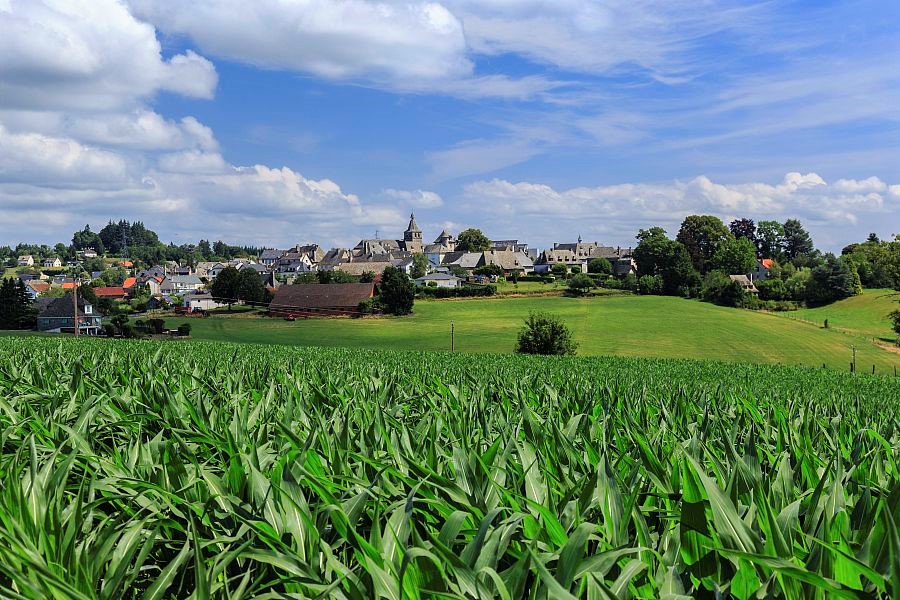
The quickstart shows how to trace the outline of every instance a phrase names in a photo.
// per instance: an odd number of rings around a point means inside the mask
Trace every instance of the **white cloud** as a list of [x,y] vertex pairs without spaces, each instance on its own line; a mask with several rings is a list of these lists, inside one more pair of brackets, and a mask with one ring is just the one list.
[[154,23],[164,31],[189,35],[205,52],[260,66],[297,70],[329,78],[348,78],[366,76],[396,80],[452,78],[468,74],[473,67],[465,55],[465,42],[461,22],[440,3],[417,1],[404,3],[357,0],[302,0],[291,2],[260,0],[248,3],[241,0],[212,0],[188,3],[177,0],[129,0],[137,15]]
[[200,98],[211,98],[217,81],[214,68],[209,61],[192,52],[165,60],[153,27],[134,18],[125,5],[116,0],[92,0],[88,2],[71,2],[63,0],[10,0],[8,9],[0,20],[0,95],[5,109],[107,111],[134,107],[139,100],[149,97],[160,89]]
[[401,202],[413,207],[430,208],[438,207],[444,204],[441,196],[435,192],[422,190],[400,190],[389,188],[382,191],[382,196],[388,199]]
[[623,240],[631,240],[639,227],[662,225],[674,234],[680,221],[689,214],[714,214],[726,220],[742,217],[783,220],[795,216],[819,228],[840,227],[856,223],[862,215],[895,214],[900,208],[900,197],[889,193],[887,184],[874,177],[863,180],[840,180],[830,185],[815,173],[802,174],[791,172],[778,184],[756,183],[720,184],[702,176],[686,181],[616,185],[557,190],[550,186],[527,182],[514,183],[498,179],[471,183],[465,187],[464,195],[472,210],[476,206],[491,219],[502,221],[515,216],[524,221],[533,222],[539,219],[546,227],[570,230],[574,227]]
[[105,184],[123,180],[126,172],[126,162],[118,154],[83,145],[77,141],[67,138],[50,137],[35,133],[10,133],[0,123],[0,182],[23,182],[38,180],[48,185],[57,185],[61,183],[75,185],[86,181]]

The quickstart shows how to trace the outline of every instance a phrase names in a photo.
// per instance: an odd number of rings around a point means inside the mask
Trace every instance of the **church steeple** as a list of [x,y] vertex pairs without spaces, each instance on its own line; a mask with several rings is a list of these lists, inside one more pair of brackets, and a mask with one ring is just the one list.
[[419,228],[415,220],[414,213],[411,213],[410,218],[409,224],[404,234],[404,241],[422,241],[422,232]]

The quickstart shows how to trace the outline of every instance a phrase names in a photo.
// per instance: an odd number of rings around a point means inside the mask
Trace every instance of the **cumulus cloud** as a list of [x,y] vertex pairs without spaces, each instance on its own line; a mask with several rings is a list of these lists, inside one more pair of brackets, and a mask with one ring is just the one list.
[[116,0],[93,0],[89,2],[69,2],[62,0],[11,0],[0,21],[0,93],[5,109],[106,111],[132,107],[139,101],[163,89],[198,98],[212,98],[217,81],[214,67],[208,60],[192,52],[164,59],[153,26],[137,20],[123,3]]
[[864,215],[895,214],[900,208],[900,195],[877,177],[860,180],[840,180],[830,184],[817,174],[790,172],[777,185],[757,182],[733,184],[716,183],[704,175],[685,181],[615,185],[557,190],[548,185],[526,182],[514,183],[498,179],[471,183],[464,188],[465,199],[496,220],[504,220],[514,216],[527,221],[543,220],[552,222],[551,227],[576,227],[625,240],[631,239],[639,226],[663,225],[673,234],[682,219],[689,214],[714,214],[727,221],[734,218],[779,219],[798,217],[814,225],[832,227],[855,223]]

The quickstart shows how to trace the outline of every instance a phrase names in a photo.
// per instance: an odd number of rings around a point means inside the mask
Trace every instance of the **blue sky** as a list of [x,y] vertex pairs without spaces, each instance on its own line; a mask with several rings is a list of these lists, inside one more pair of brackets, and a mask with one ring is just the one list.
[[413,209],[427,236],[477,225],[494,237],[517,237],[539,247],[581,236],[610,244],[630,245],[638,228],[661,224],[673,234],[686,214],[804,220],[818,245],[833,251],[874,231],[883,237],[900,232],[900,2],[818,2],[699,0],[448,0],[439,2],[347,0],[240,1],[112,0],[0,0],[0,243],[65,240],[86,222],[100,227],[108,218],[140,219],[176,243],[205,237],[278,246],[313,240],[325,246],[352,245],[364,234],[399,235]]

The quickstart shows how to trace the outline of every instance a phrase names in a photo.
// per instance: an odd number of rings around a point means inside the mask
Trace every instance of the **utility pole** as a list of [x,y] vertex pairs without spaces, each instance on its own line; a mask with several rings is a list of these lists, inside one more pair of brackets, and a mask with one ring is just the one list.
[[852,370],[851,368],[852,373],[856,373],[857,362],[856,359],[856,347],[852,345]]
[[454,322],[451,321],[451,352],[452,354],[455,350],[455,331]]
[[78,337],[79,333],[78,320],[78,302],[77,298],[78,290],[78,285],[77,278],[73,278],[73,314],[74,336]]

